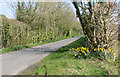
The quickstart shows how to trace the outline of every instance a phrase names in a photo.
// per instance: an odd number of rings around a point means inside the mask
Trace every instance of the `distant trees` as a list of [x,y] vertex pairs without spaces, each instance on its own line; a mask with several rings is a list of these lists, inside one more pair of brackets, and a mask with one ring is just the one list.
[[[49,40],[54,40],[63,37],[65,37],[73,35],[80,35],[81,33],[81,27],[79,26],[80,24],[76,18],[74,13],[69,4],[70,3],[54,2],[20,2],[18,1],[16,6],[12,5],[13,9],[14,9],[16,14],[16,18],[17,20],[10,19],[6,18],[3,18],[3,22],[2,30],[3,34],[2,38],[4,38],[3,42],[2,43],[2,47],[12,47],[20,45],[30,44],[34,43],[38,43]],[[9,28],[5,28],[8,27],[9,25]],[[4,22],[7,21],[9,22]]]
[[0,15],[0,47],[1,49],[2,41],[2,15]]
[[5,26],[2,27],[2,45],[3,47],[7,47],[7,43],[9,42],[7,42],[9,38],[9,28],[10,24],[9,26],[7,19],[2,20],[3,23],[1,23]]
[[43,39],[49,40],[47,39],[52,39],[59,38],[59,36],[62,37],[67,35],[68,37],[70,34],[70,26],[73,26],[75,23],[72,21],[75,20],[75,16],[74,13],[71,8],[69,4],[67,3],[53,2],[49,3],[51,2],[39,3],[29,2],[28,5],[24,5],[26,4],[23,2],[20,4],[18,1],[18,7],[21,7],[16,10],[20,10],[24,7],[25,8],[22,13],[23,13],[25,14],[20,15],[21,17],[19,17],[19,13],[20,14],[21,14],[21,12],[17,11],[17,14],[18,18],[16,19],[24,20],[26,20],[22,22],[26,22],[24,23],[29,24],[32,28],[33,29],[37,31],[37,35],[39,35],[41,30],[41,33],[43,33],[42,29],[43,31],[44,29],[44,33],[45,35],[40,36],[45,38]]
[[117,34],[118,32],[118,24],[116,24],[117,20],[117,10],[115,9],[117,6],[115,2],[98,2],[100,1],[96,2],[97,3],[90,1],[92,2],[85,2],[81,1],[83,2],[72,2],[76,10],[76,14],[79,19],[80,22],[83,30],[83,32],[87,39],[87,43],[88,43],[87,45],[91,48],[103,48],[107,49],[111,47],[111,46],[115,44],[116,41],[114,41],[116,35],[119,35]]

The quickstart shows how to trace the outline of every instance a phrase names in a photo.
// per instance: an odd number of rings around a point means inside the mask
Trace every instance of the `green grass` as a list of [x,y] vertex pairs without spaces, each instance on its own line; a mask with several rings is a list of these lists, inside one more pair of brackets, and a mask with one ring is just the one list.
[[9,48],[3,48],[1,52],[0,50],[0,54],[2,54],[14,51],[26,48],[28,48],[36,46],[45,44],[58,41],[65,39],[72,38],[74,36],[67,36],[69,37],[64,37],[56,40],[52,40],[39,43],[27,45],[21,46],[17,46]]
[[120,40],[118,43],[118,46],[120,46]]
[[26,70],[21,74],[24,75],[46,75],[44,74],[51,75],[117,75],[118,73],[118,62],[113,62],[101,61],[94,58],[90,58],[89,60],[89,58],[85,59],[84,58],[78,59],[73,59],[73,54],[71,54],[67,51],[72,48],[82,47],[80,46],[85,46],[84,42],[84,37],[83,37],[78,40],[62,48],[61,48],[58,50],[49,55],[40,62],[36,63],[36,65],[33,65],[35,66],[31,68]]

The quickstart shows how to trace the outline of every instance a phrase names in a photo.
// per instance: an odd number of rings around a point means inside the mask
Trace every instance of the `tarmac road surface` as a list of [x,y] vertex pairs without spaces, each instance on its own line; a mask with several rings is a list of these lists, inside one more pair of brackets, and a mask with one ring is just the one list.
[[62,47],[71,43],[80,38],[81,37],[75,37],[71,38],[55,42],[42,45],[30,48],[20,50],[8,53],[7,53],[0,55],[0,68],[2,63],[2,75],[16,75],[23,70],[29,66],[37,62],[38,62],[54,51]]

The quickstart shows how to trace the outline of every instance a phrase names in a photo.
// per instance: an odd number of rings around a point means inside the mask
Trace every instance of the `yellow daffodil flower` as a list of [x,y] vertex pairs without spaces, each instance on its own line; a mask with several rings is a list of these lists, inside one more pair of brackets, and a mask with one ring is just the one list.
[[74,56],[73,59],[75,58]]
[[100,50],[99,47],[98,50]]
[[89,52],[89,50],[86,51]]
[[96,49],[93,50],[96,51]]
[[104,51],[102,48],[101,51]]
[[74,48],[71,49],[74,50]]
[[111,51],[111,49],[107,49],[110,51]]
[[115,55],[114,53],[113,55]]
[[104,50],[101,52],[106,52]]
[[114,52],[113,49],[112,52]]
[[75,56],[77,56],[76,53]]

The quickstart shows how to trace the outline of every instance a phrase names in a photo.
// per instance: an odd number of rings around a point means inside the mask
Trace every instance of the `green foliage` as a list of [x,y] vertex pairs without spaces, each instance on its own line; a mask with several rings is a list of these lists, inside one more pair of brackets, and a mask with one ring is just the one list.
[[10,37],[9,32],[9,26],[10,26],[7,19],[3,19],[2,22],[4,26],[2,26],[2,47],[7,47],[7,41]]
[[78,47],[80,48],[74,49],[75,48],[70,49],[70,53],[73,52],[71,53],[75,53],[74,54],[73,58],[82,58],[80,57],[87,58],[88,57],[90,53],[89,48],[82,47]]
[[68,36],[70,37],[59,38],[61,39],[47,41],[39,43],[31,44],[26,45],[18,46],[7,48],[2,48],[2,51],[0,51],[0,54],[2,54],[14,51],[26,48],[33,47],[39,45],[41,45],[49,43],[54,42],[65,39],[71,38],[73,36]]
[[[72,35],[70,34],[75,35],[75,34],[79,35],[80,33],[80,27],[76,27],[78,28],[75,27],[80,25],[77,19],[76,19],[73,11],[68,3],[56,2],[52,3],[54,2],[48,2],[50,3],[44,2],[43,3],[37,2],[29,2],[28,5],[23,4],[23,5],[21,4],[25,2],[23,2],[19,3],[18,1],[17,7],[20,5],[20,8],[15,8],[17,9],[15,10],[22,10],[23,12],[17,11],[17,14],[18,18],[16,19],[22,19],[18,21],[20,21],[25,22],[23,23],[29,24],[32,29],[38,34],[38,37],[43,31],[44,33],[43,38],[44,36],[46,40],[50,40],[48,39],[54,40],[56,38],[67,36]],[[77,30],[73,30],[74,27]],[[24,5],[24,7],[23,11],[22,9]],[[20,18],[19,16],[20,14]]]
[[24,2],[19,2],[19,0],[16,6],[13,5],[12,7],[15,7],[13,8],[16,12],[16,19],[18,20],[13,19],[9,19],[5,17],[2,17],[3,22],[2,23],[2,39],[2,48],[6,48],[9,47],[9,48],[17,46],[21,46],[29,44],[41,43],[42,42],[54,40],[64,37],[66,37],[74,35],[81,35],[80,31],[81,27],[79,26],[80,24],[76,18],[72,9],[68,3],[62,3],[58,2],[50,3],[45,2],[41,3],[37,2],[30,2],[26,3],[23,1]]
[[80,59],[73,59],[72,56],[73,58],[73,53],[71,53],[71,54],[67,51],[72,48],[83,47],[85,43],[84,37],[81,38],[70,44],[62,48],[61,48],[58,50],[49,55],[39,62],[34,66],[29,69],[25,70],[21,75],[46,75],[44,74],[49,75],[67,75],[65,74],[70,75],[101,75],[99,76],[106,75],[118,75],[118,64],[119,66],[118,62],[111,61],[109,62],[105,61],[101,61],[94,58],[93,59],[91,58],[89,59],[88,57],[86,60],[82,58]]
[[75,49],[75,48],[70,49],[69,52],[70,54],[73,53],[73,58],[85,58],[85,59],[89,57],[89,58],[92,57],[96,58],[97,59],[106,60],[110,59],[115,61],[118,57],[117,56],[117,51],[113,51],[112,49],[105,50],[107,49],[101,48],[96,48],[98,49],[94,48],[90,49],[85,47],[79,47]]

